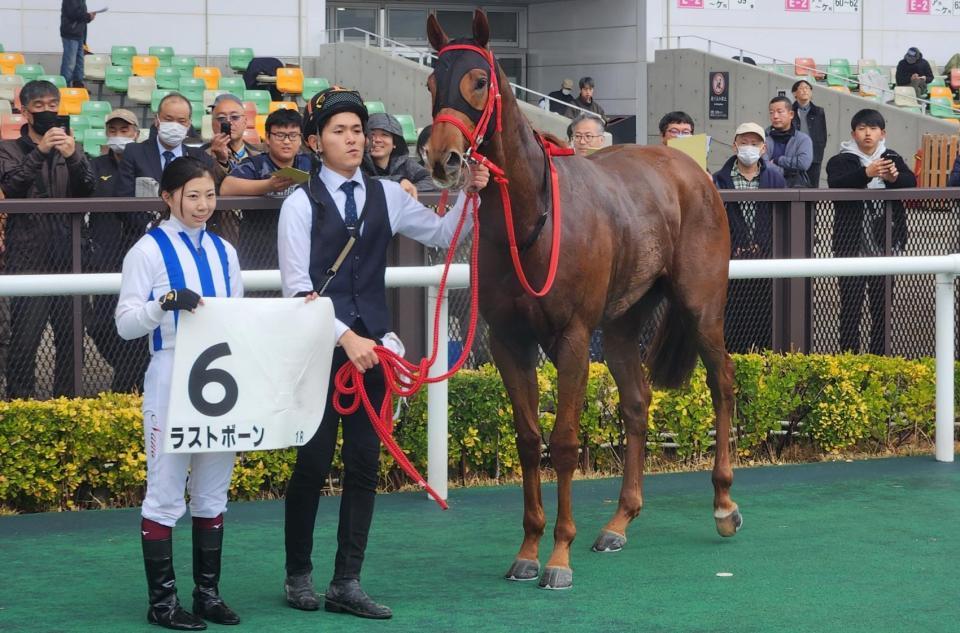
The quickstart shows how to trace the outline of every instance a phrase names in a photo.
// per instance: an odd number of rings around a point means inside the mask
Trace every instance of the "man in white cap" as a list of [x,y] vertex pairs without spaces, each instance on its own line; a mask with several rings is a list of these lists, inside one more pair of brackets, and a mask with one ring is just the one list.
[[[553,101],[546,99],[541,99],[539,103],[539,107],[561,115],[566,112],[567,106],[562,104],[569,104],[572,103],[574,99],[573,95],[574,81],[569,78],[562,79],[561,89],[548,94],[549,98],[557,100]],[[561,105],[558,101],[563,102]]]

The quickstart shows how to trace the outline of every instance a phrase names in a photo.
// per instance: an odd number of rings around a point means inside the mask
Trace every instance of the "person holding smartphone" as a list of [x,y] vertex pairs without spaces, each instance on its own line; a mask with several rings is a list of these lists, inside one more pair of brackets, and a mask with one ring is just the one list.
[[[20,96],[27,124],[22,127],[20,138],[0,142],[0,187],[8,198],[70,198],[91,196],[95,187],[95,178],[89,162],[58,115],[61,94],[55,85],[47,81],[34,80],[24,84]],[[56,349],[54,374],[53,395],[73,395],[73,347],[72,298],[68,296],[50,297],[16,297],[11,300],[11,341],[7,368],[7,395],[11,398],[38,397],[35,381],[37,352],[47,323],[52,327]],[[70,217],[66,214],[10,214],[6,226],[6,274],[42,273],[69,273],[72,269],[72,247]]]

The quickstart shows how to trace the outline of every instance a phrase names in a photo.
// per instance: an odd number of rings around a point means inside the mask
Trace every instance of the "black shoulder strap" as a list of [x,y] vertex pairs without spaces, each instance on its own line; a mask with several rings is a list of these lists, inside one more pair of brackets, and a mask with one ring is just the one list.
[[[326,289],[351,251],[359,237],[359,231],[364,221],[368,205],[365,204],[356,226],[347,226],[349,237],[334,262],[324,274],[325,279],[322,285],[317,291],[318,295],[323,295]],[[314,216],[318,221],[322,221],[325,207],[312,190],[313,176],[301,186],[311,203]],[[369,196],[371,181],[364,176],[364,184]]]

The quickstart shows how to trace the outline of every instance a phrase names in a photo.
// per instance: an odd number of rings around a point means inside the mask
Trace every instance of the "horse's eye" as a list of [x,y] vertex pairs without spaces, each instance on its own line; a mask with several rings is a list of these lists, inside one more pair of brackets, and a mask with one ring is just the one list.
[[475,83],[475,88],[476,90],[480,90],[486,87],[487,85],[487,79],[482,77],[482,78],[477,79]]

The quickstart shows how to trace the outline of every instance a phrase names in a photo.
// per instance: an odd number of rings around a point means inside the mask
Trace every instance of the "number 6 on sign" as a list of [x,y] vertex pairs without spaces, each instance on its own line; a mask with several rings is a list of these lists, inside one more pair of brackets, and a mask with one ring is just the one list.
[[312,437],[323,416],[335,343],[333,306],[327,298],[306,303],[303,299],[240,299],[204,298],[204,305],[194,313],[181,312],[177,334],[168,421],[163,449],[170,452],[206,452],[274,449],[303,444]]

